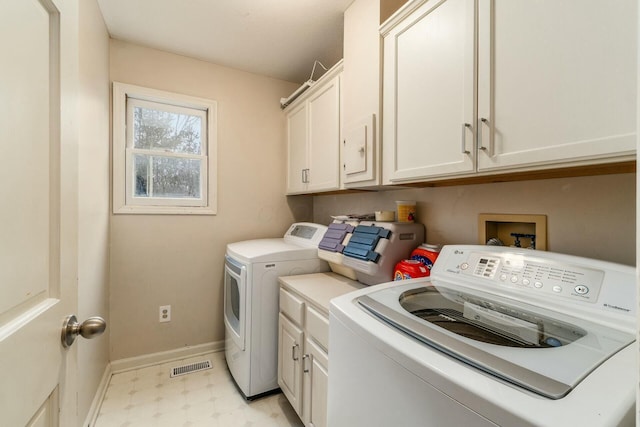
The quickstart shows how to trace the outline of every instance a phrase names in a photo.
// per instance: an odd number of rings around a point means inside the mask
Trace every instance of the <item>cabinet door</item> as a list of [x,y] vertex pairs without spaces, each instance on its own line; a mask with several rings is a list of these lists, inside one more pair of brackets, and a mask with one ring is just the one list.
[[327,82],[315,93],[308,100],[309,119],[308,160],[308,182],[307,190],[312,191],[321,191],[339,189],[339,154],[340,132],[340,77],[338,76]]
[[479,114],[480,123],[478,170],[487,170],[523,166],[536,166],[572,162],[583,162],[618,154],[633,154],[635,147],[636,119],[637,2],[633,0],[617,0],[612,2],[597,0],[479,0]]
[[343,141],[342,146],[342,181],[346,187],[362,187],[380,184],[381,175],[380,170],[380,105],[381,93],[380,89],[381,67],[381,42],[379,29],[380,21],[380,0],[354,0],[344,13],[344,68],[341,89],[343,111],[342,118]]
[[376,142],[377,137],[376,122],[376,115],[370,115],[356,122],[344,127],[343,132],[342,155],[342,170],[343,182],[346,184],[358,183],[358,187],[366,186],[366,181],[371,181],[372,184],[376,183],[376,171],[380,170],[376,164],[378,145]]
[[383,136],[383,170],[386,183],[391,183],[465,172],[474,171],[474,0],[449,0],[441,2],[427,1],[384,35]]
[[298,415],[302,417],[302,369],[303,333],[301,329],[280,313],[279,318],[278,364],[278,384]]
[[307,112],[306,103],[303,103],[287,114],[287,139],[288,143],[287,186],[287,194],[293,194],[302,192],[306,189],[305,176],[305,172],[307,161]]
[[304,377],[304,402],[303,421],[307,427],[327,427],[327,421],[328,376],[328,355],[313,341],[307,338],[305,344]]

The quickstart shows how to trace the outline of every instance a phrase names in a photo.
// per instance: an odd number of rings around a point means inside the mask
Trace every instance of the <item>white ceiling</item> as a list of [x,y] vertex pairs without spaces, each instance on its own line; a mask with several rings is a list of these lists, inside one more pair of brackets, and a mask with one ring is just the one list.
[[[239,69],[301,84],[309,78],[316,59],[329,68],[342,58],[343,26],[343,12],[353,0],[97,0],[111,37]],[[319,68],[314,77],[318,77],[323,69]]]

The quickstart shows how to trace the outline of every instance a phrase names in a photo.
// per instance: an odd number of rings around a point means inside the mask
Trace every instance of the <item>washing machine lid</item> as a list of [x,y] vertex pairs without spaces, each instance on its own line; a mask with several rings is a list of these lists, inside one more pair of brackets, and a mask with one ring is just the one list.
[[425,344],[492,375],[551,399],[563,398],[605,360],[635,340],[633,334],[510,299],[442,284],[436,286],[416,283],[373,292],[358,298],[357,303],[376,317]]

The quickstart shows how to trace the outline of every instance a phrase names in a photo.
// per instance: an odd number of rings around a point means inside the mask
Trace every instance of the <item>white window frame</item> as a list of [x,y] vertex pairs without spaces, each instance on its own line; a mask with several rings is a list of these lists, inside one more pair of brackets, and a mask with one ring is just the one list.
[[[134,185],[127,183],[125,190],[125,201],[128,206],[138,205],[167,206],[197,206],[202,207],[207,205],[208,195],[206,191],[207,185],[206,179],[207,175],[207,123],[206,110],[197,109],[174,105],[162,104],[131,97],[127,97],[126,123],[133,123],[134,111],[136,107],[199,117],[201,121],[201,127],[200,131],[202,143],[200,154],[164,152],[150,149],[142,149],[133,147],[134,135],[134,126],[126,126],[126,153],[125,162],[126,178],[133,177],[134,155],[170,157],[176,159],[198,160],[200,164],[200,181],[199,185],[201,190],[200,198],[179,198],[135,197]],[[153,187],[152,179],[148,186]]]
[[[213,215],[217,213],[217,105],[215,101],[117,82],[113,82],[113,210],[114,214],[192,214]],[[133,176],[133,155],[139,152],[148,154],[149,150],[133,149],[133,126],[127,126],[127,122],[132,120],[132,107],[138,105],[173,112],[185,112],[202,117],[203,128],[201,134],[203,143],[201,155],[157,152],[159,155],[180,158],[199,159],[201,163],[201,199],[191,199],[155,197],[144,198],[132,196],[135,183]]]

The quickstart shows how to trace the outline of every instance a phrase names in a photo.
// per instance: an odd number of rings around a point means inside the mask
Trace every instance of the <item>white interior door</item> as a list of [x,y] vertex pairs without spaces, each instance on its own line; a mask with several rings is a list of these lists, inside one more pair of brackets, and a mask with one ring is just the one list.
[[77,281],[77,142],[75,132],[74,86],[77,81],[77,3],[73,0],[2,0],[0,5],[0,142],[2,149],[0,160],[0,335],[0,424],[8,426],[76,426],[75,352],[64,349],[60,342],[63,319],[76,311]]

